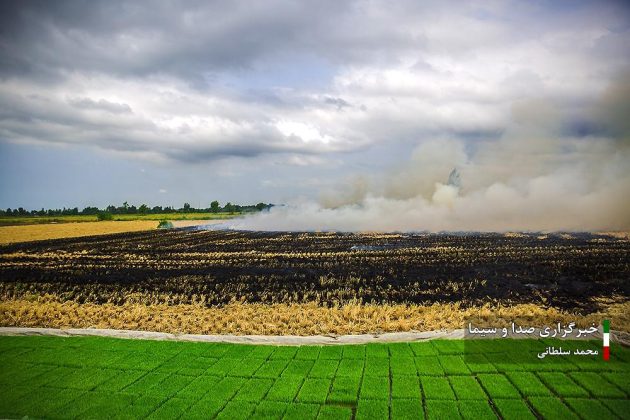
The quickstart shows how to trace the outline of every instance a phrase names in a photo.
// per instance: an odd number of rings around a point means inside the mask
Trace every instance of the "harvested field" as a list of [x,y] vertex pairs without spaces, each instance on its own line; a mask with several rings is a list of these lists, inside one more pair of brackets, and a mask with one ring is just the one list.
[[203,305],[191,305],[97,304],[54,301],[46,298],[34,300],[10,300],[0,302],[0,326],[42,327],[55,328],[90,328],[139,330],[174,333],[208,334],[267,335],[335,335],[417,331],[427,331],[464,328],[468,320],[481,320],[484,324],[502,327],[514,322],[520,325],[543,326],[576,322],[581,327],[587,327],[594,323],[598,325],[602,319],[610,319],[615,330],[630,331],[630,303],[606,305],[599,311],[583,316],[573,313],[531,304],[504,306],[487,305],[461,308],[459,304],[434,304],[429,306],[409,305],[362,305],[350,304],[330,308],[315,304],[276,304],[272,305],[232,303],[218,307],[207,307]]
[[152,220],[137,220],[133,221],[111,221],[71,223],[56,223],[7,226],[0,226],[0,244],[4,244],[25,242],[90,236],[150,230],[157,228],[157,222]]
[[280,303],[313,303],[331,305],[353,303],[376,304],[406,304],[459,303],[464,307],[494,302],[504,304],[535,303],[563,309],[591,311],[597,308],[601,299],[619,303],[626,302],[630,293],[630,240],[588,235],[581,237],[548,236],[542,240],[535,236],[513,237],[492,234],[459,236],[438,235],[304,233],[278,233],[184,230],[154,231],[9,245],[0,247],[0,293],[4,300],[46,294],[67,301],[86,303],[202,304],[212,306],[236,302],[275,304]]
[[307,334],[421,330],[441,328],[459,328],[468,316],[503,319],[523,319],[541,324],[584,316],[581,322],[596,322],[605,316],[611,318],[616,329],[628,329],[628,305],[630,269],[630,243],[627,239],[598,235],[509,235],[487,234],[465,235],[298,233],[269,233],[183,230],[153,231],[13,244],[0,247],[0,323],[5,326],[108,327],[206,333]]

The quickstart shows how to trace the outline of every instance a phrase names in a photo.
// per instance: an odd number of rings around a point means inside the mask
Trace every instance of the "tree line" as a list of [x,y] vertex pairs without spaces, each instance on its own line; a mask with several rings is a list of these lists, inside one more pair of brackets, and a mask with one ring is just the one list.
[[81,210],[77,207],[72,208],[54,209],[27,210],[21,207],[14,209],[8,208],[5,210],[0,209],[0,216],[59,216],[82,215],[90,215],[109,214],[113,215],[136,214],[158,214],[181,213],[240,213],[261,211],[270,208],[274,205],[262,202],[254,205],[243,205],[233,204],[229,202],[222,206],[216,200],[211,202],[209,207],[205,208],[194,208],[188,203],[184,203],[183,207],[179,208],[168,206],[155,206],[151,207],[145,204],[142,204],[138,206],[130,205],[126,202],[119,206],[110,205],[103,209],[89,206]]

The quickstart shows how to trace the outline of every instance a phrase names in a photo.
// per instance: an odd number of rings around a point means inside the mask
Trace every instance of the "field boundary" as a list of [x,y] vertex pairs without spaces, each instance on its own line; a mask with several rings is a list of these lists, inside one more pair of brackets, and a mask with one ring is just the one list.
[[[192,334],[178,334],[159,332],[129,330],[83,328],[79,329],[71,328],[66,329],[21,327],[0,327],[0,336],[54,336],[63,337],[92,336],[113,338],[151,340],[162,341],[179,341],[263,345],[336,345],[425,341],[439,339],[464,339],[464,329],[417,332],[397,332],[378,334],[335,335],[297,336],[292,335],[278,336],[218,334],[214,335]],[[611,341],[616,342],[625,346],[630,346],[630,333],[612,330],[610,335]],[[601,333],[595,333],[590,338],[601,338]]]

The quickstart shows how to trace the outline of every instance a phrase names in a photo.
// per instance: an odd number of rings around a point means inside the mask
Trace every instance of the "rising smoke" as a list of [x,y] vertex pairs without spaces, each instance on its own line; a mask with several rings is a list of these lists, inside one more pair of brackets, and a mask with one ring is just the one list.
[[511,121],[500,139],[473,142],[450,138],[422,141],[415,149],[409,161],[402,164],[399,168],[377,176],[360,175],[336,190],[324,192],[319,202],[276,207],[270,211],[232,222],[230,227],[235,229],[272,230],[403,231],[575,231],[630,230],[630,134],[628,114],[630,99],[630,77],[626,76],[608,89],[596,106],[587,109],[581,117],[593,130],[586,135],[573,133],[566,128],[570,117],[544,101],[525,101],[513,105]]

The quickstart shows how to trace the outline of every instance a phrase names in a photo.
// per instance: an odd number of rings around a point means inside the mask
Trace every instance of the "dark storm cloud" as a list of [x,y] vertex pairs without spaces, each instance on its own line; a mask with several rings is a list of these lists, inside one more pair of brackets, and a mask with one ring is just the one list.
[[267,154],[303,154],[308,156],[359,150],[371,144],[388,143],[391,148],[432,137],[494,138],[509,126],[512,104],[535,97],[556,105],[569,133],[584,136],[596,132],[615,136],[606,117],[620,119],[613,112],[589,113],[594,103],[619,72],[628,67],[626,46],[630,40],[628,7],[616,2],[482,2],[286,1],[149,1],[106,1],[38,1],[4,2],[0,5],[0,140],[21,143],[88,144],[102,149],[188,163],[233,156],[253,158]]
[[[62,71],[92,71],[123,75],[144,76],[152,74],[175,74],[194,83],[204,79],[208,73],[253,67],[258,62],[276,54],[309,50],[333,60],[363,60],[371,56],[387,57],[390,45],[417,47],[417,39],[411,34],[383,27],[387,16],[364,16],[367,20],[360,20],[363,6],[333,1],[303,2],[272,0],[264,2],[190,2],[158,1],[147,3],[116,1],[94,1],[18,2],[4,3],[2,14],[2,59],[0,68],[5,76],[23,74],[53,76]],[[373,19],[377,26],[363,27]]]

